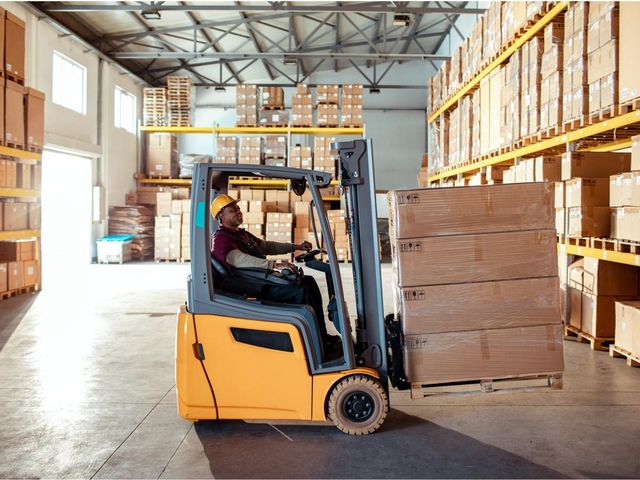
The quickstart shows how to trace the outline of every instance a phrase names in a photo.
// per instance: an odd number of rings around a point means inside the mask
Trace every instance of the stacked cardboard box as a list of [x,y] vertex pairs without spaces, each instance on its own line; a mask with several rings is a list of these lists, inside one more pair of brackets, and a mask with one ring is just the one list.
[[631,166],[629,171],[610,176],[610,198],[609,204],[612,208],[611,213],[611,237],[622,240],[633,241],[640,241],[640,135],[632,138]]
[[522,69],[521,104],[520,136],[525,137],[537,133],[540,122],[540,100],[541,78],[541,67],[543,44],[542,40],[538,37],[534,37],[523,46],[521,52]]
[[286,167],[287,157],[287,137],[279,135],[268,135],[265,137],[264,160],[265,165]]
[[216,139],[216,154],[215,159],[216,163],[220,163],[233,164],[238,163],[238,138],[234,136],[218,136]]
[[[501,145],[500,110],[502,96],[501,92],[504,86],[505,67],[501,67],[493,71],[480,82],[480,123],[481,127],[480,132],[480,153],[483,154],[492,152],[498,149]],[[447,164],[445,156],[445,160],[444,164]]]
[[339,108],[338,108],[340,93],[340,87],[337,85],[317,85],[317,92],[316,104],[317,114],[317,126],[322,127],[339,127]]
[[240,138],[240,146],[239,159],[238,163],[243,164],[247,164],[260,165],[262,162],[262,144],[263,140],[262,137],[254,136],[244,136]]
[[45,94],[32,88],[26,88],[24,107],[25,117],[25,139],[27,148],[33,151],[41,151],[44,145],[44,108]]
[[516,51],[511,57],[502,76],[503,85],[500,94],[500,146],[509,146],[520,137],[520,109],[521,81],[520,73],[521,65],[521,58],[520,51]]
[[636,2],[619,2],[618,6],[619,10],[619,78],[619,100],[620,104],[625,104],[637,99],[640,97],[640,75],[639,66],[637,60],[637,47],[640,41],[640,31],[638,27],[637,19],[640,18],[640,3]]
[[573,263],[569,267],[568,283],[570,304],[570,310],[569,325],[596,338],[613,338],[615,330],[615,302],[619,300],[635,300],[638,293],[638,272],[637,267],[599,260],[592,258],[586,257]]
[[297,145],[293,147],[289,160],[289,166],[293,168],[309,169],[313,169],[312,151],[311,147]]
[[265,200],[265,190],[243,189],[239,191],[239,198],[238,205],[243,214],[243,219],[244,223],[241,227],[258,237],[262,239],[264,234],[265,212],[269,211],[267,203]]
[[587,33],[589,2],[577,2],[568,7],[565,17],[564,27],[563,68],[563,124],[581,118],[588,113],[587,53]]
[[450,60],[449,72],[448,79],[448,95],[452,95],[459,87],[461,83],[462,79],[461,56],[462,58],[462,46],[459,46],[454,52]]
[[459,149],[459,162],[465,162],[470,161],[472,157],[472,144],[475,125],[474,126],[472,96],[468,96],[462,99],[460,109],[460,138],[458,147]]
[[560,22],[555,21],[548,24],[544,30],[544,44],[541,65],[541,74],[540,121],[540,130],[550,129],[561,125],[562,121],[562,88],[563,54],[564,25]]
[[0,242],[0,294],[9,291],[13,291],[21,288],[40,285],[40,272],[39,263],[40,255],[38,242],[32,240],[24,241],[4,242]]
[[258,87],[255,85],[239,84],[236,89],[236,125],[252,127],[258,126]]
[[266,127],[277,127],[288,126],[289,122],[289,114],[287,110],[264,109],[260,111],[259,126]]
[[318,136],[314,138],[313,167],[314,170],[322,171],[331,173],[334,178],[336,175],[336,161],[335,157],[331,152],[331,144],[335,142],[335,137],[330,137]]
[[25,119],[24,98],[26,91],[24,86],[7,78],[5,85],[4,96],[4,112],[5,116],[4,121],[4,132],[5,144],[8,146],[21,149],[25,149]]
[[619,12],[617,2],[590,2],[588,15],[589,23],[587,40],[589,100],[589,113],[596,113],[611,108],[618,103],[618,52]]
[[[292,243],[293,221],[293,217],[292,213],[270,212],[266,214],[266,234],[265,239],[269,241]],[[268,256],[269,259],[274,260],[291,260],[291,254],[284,254],[282,255],[274,255]]]
[[490,2],[488,10],[485,14],[483,36],[483,53],[485,61],[490,59],[496,55],[500,49],[503,41],[501,33],[502,27],[502,11],[501,2]]
[[448,138],[449,142],[448,147],[448,165],[456,165],[460,163],[460,153],[459,148],[461,136],[460,127],[460,114],[461,110],[459,108],[452,111],[449,115],[449,133]]
[[[472,125],[470,133],[471,151],[471,159],[474,159],[480,156],[481,146],[481,124],[480,101],[480,90],[476,90],[471,97],[471,121]],[[431,145],[432,149],[437,147],[432,144]]]
[[146,126],[165,126],[167,123],[167,89],[163,87],[158,88],[143,88],[143,124]]
[[559,305],[556,246],[553,209],[553,186],[547,182],[520,185],[502,185],[447,189],[405,190],[390,192],[390,228],[395,286],[395,311],[403,326],[405,369],[408,380],[413,383],[427,384],[545,374],[557,374],[563,371],[562,334]]
[[309,209],[310,207],[310,201],[297,200],[293,202],[294,224],[293,242],[297,244],[308,241],[313,243],[313,234],[311,229]]
[[633,356],[636,360],[640,358],[640,301],[615,301],[615,346],[620,349]]
[[157,193],[155,225],[154,232],[155,239],[154,252],[154,258],[156,261],[163,260],[189,260],[190,256],[189,223],[190,203],[189,199],[174,198],[171,191]]
[[191,81],[189,77],[183,76],[169,76],[167,79],[167,92],[168,126],[191,126],[190,100],[191,94]]
[[284,110],[284,90],[280,87],[271,87],[267,86],[262,88],[261,108],[264,110]]
[[303,84],[298,84],[292,98],[291,119],[291,125],[295,127],[313,127],[313,109],[312,96],[307,85]]
[[338,262],[339,261],[346,261],[351,260],[351,256],[349,244],[349,237],[347,231],[346,214],[344,210],[339,209],[337,210],[328,210],[327,214],[334,241],[334,245]]
[[[182,217],[181,228],[181,254],[180,256],[183,261],[191,261],[190,238],[190,199],[182,199],[180,200],[174,200],[174,202],[179,202]],[[172,202],[172,211],[177,212],[177,205],[175,209]]]
[[175,135],[167,133],[155,133],[147,135],[146,169],[149,176],[156,177],[176,177],[178,173],[178,166],[177,141]]
[[342,100],[341,123],[343,127],[362,127],[364,122],[363,119],[363,86],[360,84],[348,84],[343,86]]

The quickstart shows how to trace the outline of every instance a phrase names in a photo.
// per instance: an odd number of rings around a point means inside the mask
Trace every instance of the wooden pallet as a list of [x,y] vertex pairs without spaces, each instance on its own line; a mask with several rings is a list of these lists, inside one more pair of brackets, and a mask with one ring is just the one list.
[[640,242],[635,241],[618,239],[595,237],[569,237],[565,235],[560,239],[566,243],[573,246],[585,247],[615,252],[636,254],[640,254]]
[[236,123],[236,127],[240,127],[244,128],[246,127],[250,127],[255,128],[260,126],[257,123],[253,124],[254,123],[250,124]]
[[598,112],[590,113],[589,118],[589,123],[591,124],[598,123],[616,116],[616,106],[612,104],[612,106],[602,109]]
[[185,263],[185,261],[181,258],[156,258],[154,259],[155,263]]
[[587,124],[588,120],[588,116],[580,116],[582,117],[572,119],[567,121],[563,123],[563,127],[562,129],[564,133],[572,131],[581,128]]
[[27,151],[35,153],[41,154],[43,150],[41,146],[35,145],[28,145],[26,149]]
[[39,285],[34,285],[20,288],[0,293],[0,300],[11,298],[16,296],[28,293],[33,293],[39,290]]
[[5,146],[16,149],[23,150],[25,149],[23,144],[18,144],[13,142],[7,141],[5,142]]
[[19,84],[20,85],[24,86],[25,82],[24,78],[17,75],[11,72],[5,70],[4,74],[5,78]]
[[573,340],[582,343],[589,343],[592,350],[607,351],[610,345],[615,340],[611,337],[595,337],[568,324],[564,329],[565,340]]
[[631,111],[634,111],[640,109],[640,98],[637,98],[619,105],[618,108],[618,114],[620,115],[628,113]]
[[482,393],[509,393],[533,391],[544,389],[562,389],[563,383],[562,376],[562,372],[553,372],[544,374],[523,376],[519,377],[508,377],[488,379],[481,379],[465,382],[457,382],[453,384],[427,385],[416,383],[411,383],[411,398],[414,399],[444,395],[464,395]]
[[609,354],[611,358],[617,357],[621,357],[626,358],[626,362],[629,367],[640,367],[640,356],[632,354],[632,353],[615,345],[609,345]]

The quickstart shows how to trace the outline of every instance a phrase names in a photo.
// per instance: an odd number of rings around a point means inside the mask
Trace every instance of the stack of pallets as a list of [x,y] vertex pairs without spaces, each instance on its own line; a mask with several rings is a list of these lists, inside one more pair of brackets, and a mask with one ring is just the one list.
[[169,76],[167,79],[167,94],[168,116],[169,126],[181,127],[186,126],[191,126],[190,115],[190,78],[183,76]]
[[145,126],[165,126],[167,123],[167,88],[143,88],[143,121]]

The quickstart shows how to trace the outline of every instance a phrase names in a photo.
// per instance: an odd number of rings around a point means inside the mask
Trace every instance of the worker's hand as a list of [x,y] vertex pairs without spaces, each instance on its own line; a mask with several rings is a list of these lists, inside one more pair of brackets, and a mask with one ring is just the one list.
[[294,244],[295,249],[297,250],[301,250],[310,251],[313,247],[311,243],[307,241],[303,241],[302,243],[298,244]]
[[297,270],[297,267],[291,263],[287,261],[279,261],[274,264],[274,268],[278,270],[283,270],[281,269],[287,268],[294,272]]

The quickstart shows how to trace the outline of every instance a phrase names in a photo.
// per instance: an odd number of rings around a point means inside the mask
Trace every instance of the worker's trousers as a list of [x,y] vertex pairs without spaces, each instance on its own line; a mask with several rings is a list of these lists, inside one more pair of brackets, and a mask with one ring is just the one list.
[[276,302],[294,304],[305,304],[311,306],[314,311],[322,338],[326,339],[328,335],[324,318],[324,313],[321,292],[314,278],[309,276],[304,276],[300,286],[290,286],[270,285],[263,287],[261,298]]

